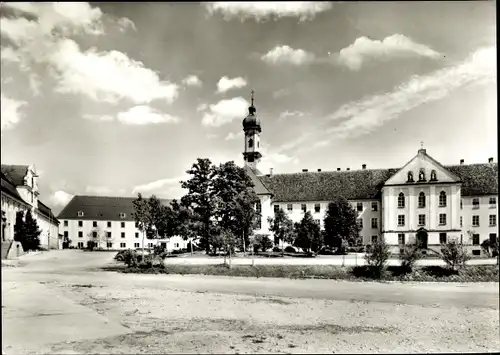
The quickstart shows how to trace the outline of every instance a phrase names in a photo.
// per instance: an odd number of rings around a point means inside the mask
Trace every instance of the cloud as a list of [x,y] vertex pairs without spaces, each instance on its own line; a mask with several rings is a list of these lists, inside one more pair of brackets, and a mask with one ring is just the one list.
[[299,111],[291,111],[291,112],[287,110],[287,111],[282,112],[279,117],[280,121],[281,120],[289,118],[298,117],[303,117],[305,114],[303,112]]
[[333,7],[332,3],[323,1],[313,2],[268,2],[260,1],[258,2],[216,2],[206,3],[205,6],[210,14],[221,13],[226,20],[237,18],[241,20],[252,18],[258,21],[266,20],[270,18],[295,17],[302,21],[313,19],[317,13],[327,11]]
[[447,97],[455,89],[496,81],[496,47],[481,48],[473,53],[463,62],[457,65],[438,70],[426,75],[412,77],[409,81],[386,93],[369,97],[343,105],[328,118],[335,121],[341,121],[341,123],[324,132],[330,137],[335,136],[342,138],[360,136],[371,132],[389,121],[399,118],[401,114],[421,105]]
[[199,104],[197,108],[197,111],[200,112],[206,110],[208,107],[209,106],[205,103],[201,103],[203,104]]
[[187,86],[195,86],[199,87],[202,86],[202,81],[195,75],[189,75],[189,76],[182,80],[182,83]]
[[222,100],[215,104],[208,107],[209,112],[205,112],[205,113],[202,119],[202,124],[206,126],[211,126],[216,127],[221,126],[228,123],[237,118],[243,119],[245,116],[245,111],[249,105],[248,101],[241,97],[237,97],[235,98]]
[[1,100],[0,104],[1,110],[1,131],[11,128],[17,124],[21,120],[22,116],[21,111],[20,113],[20,108],[26,104],[26,102],[13,99],[5,96],[3,92],[1,94]]
[[225,138],[225,140],[234,140],[239,139],[243,137],[244,133],[243,131],[240,131],[237,133],[230,132]]
[[280,64],[302,65],[312,63],[315,59],[315,55],[311,53],[305,51],[301,49],[294,49],[285,44],[281,46],[277,46],[271,50],[267,53],[261,56],[261,60],[269,64],[275,65]]
[[258,166],[261,171],[266,174],[270,172],[271,167],[275,171],[281,167],[292,164],[292,165],[296,165],[299,163],[299,159],[286,154],[279,151],[279,149],[272,149],[271,147],[263,145],[261,149],[263,156]]
[[112,189],[106,186],[94,186],[88,185],[85,190],[87,194],[98,195],[104,196],[113,194],[112,193]]
[[440,57],[439,53],[425,45],[414,42],[412,39],[400,34],[395,34],[380,40],[373,40],[364,36],[356,39],[354,43],[342,49],[334,59],[340,64],[346,66],[350,69],[355,71],[360,69],[364,61],[371,59],[391,58],[397,56],[420,56],[434,59]]
[[287,88],[282,88],[284,89],[280,89],[273,92],[272,97],[276,99],[279,98],[290,95],[291,91],[291,90]]
[[112,121],[116,118],[114,116],[110,115],[89,114],[88,114],[86,114],[83,116],[85,119],[99,121],[104,121],[109,122],[107,121]]
[[157,180],[152,182],[141,185],[135,186],[133,189],[132,194],[136,195],[137,193],[148,194],[157,194],[164,198],[179,198],[183,196],[185,192],[182,188],[180,182],[186,180],[190,177],[186,175],[183,175],[175,178],[169,178]]
[[49,198],[50,203],[54,206],[64,206],[68,204],[70,200],[75,196],[73,195],[61,190],[58,190],[53,193]]
[[247,82],[244,78],[240,77],[236,77],[231,79],[226,76],[225,76],[221,78],[217,84],[217,89],[219,93],[223,93],[226,92],[231,89],[240,88],[247,86]]
[[154,109],[149,106],[136,106],[131,108],[127,111],[118,113],[117,117],[118,121],[124,124],[134,125],[158,124],[163,123],[176,123],[180,121],[179,117],[175,117],[164,113],[160,113],[159,111]]

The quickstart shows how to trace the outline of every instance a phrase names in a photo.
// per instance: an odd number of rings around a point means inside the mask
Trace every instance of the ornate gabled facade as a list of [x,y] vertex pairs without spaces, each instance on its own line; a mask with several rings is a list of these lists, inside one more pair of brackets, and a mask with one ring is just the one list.
[[59,222],[52,212],[50,208],[44,204],[39,199],[39,192],[37,180],[38,176],[33,165],[1,165],[1,198],[2,226],[1,230],[2,236],[2,242],[12,241],[14,237],[14,226],[17,212],[31,210],[33,216],[36,220],[41,231],[40,239],[41,247],[49,249],[60,248],[60,242],[58,232],[58,228]]
[[[306,211],[310,211],[317,222],[323,228],[323,221],[329,201],[338,196],[344,196],[358,212],[358,222],[361,227],[361,235],[364,245],[370,244],[383,237],[396,253],[403,245],[413,242],[420,243],[429,249],[440,250],[440,244],[452,238],[459,239],[466,243],[473,254],[481,253],[480,244],[486,239],[497,240],[498,178],[498,166],[491,157],[487,164],[460,165],[444,166],[427,154],[426,150],[421,148],[413,158],[401,168],[385,169],[367,169],[365,164],[358,170],[309,172],[305,170],[299,173],[279,174],[261,174],[258,169],[258,159],[251,161],[245,158],[245,168],[254,183],[256,193],[261,198],[257,208],[261,215],[257,233],[270,234],[267,219],[273,216],[275,210],[283,209],[295,223],[300,221]],[[244,120],[245,140],[245,149],[244,158],[248,157],[248,139],[260,142],[261,122],[248,119],[255,110],[252,99],[251,114]],[[249,121],[258,123],[258,130],[254,129],[251,137],[246,136]]]

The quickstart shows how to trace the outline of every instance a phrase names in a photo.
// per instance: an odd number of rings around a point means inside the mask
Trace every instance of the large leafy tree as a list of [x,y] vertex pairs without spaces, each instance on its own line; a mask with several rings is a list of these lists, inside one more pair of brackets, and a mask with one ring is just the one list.
[[151,222],[151,226],[154,227],[154,233],[153,238],[171,238],[174,234],[173,221],[174,215],[171,207],[163,204],[157,196],[153,195],[148,199],[148,211],[150,216]]
[[322,235],[320,232],[320,227],[318,223],[314,221],[313,217],[309,211],[307,211],[302,219],[299,223],[295,224],[295,234],[296,238],[294,244],[302,249],[307,253],[314,252],[318,251],[322,245]]
[[142,197],[141,193],[138,193],[138,198],[133,201],[134,208],[133,217],[135,221],[137,227],[142,233],[142,250],[144,255],[144,249],[145,239],[146,233],[150,233],[152,229],[153,225],[153,219],[152,221],[149,205],[147,200]]
[[[22,211],[17,211],[16,214],[16,218],[14,228],[14,240],[22,243],[25,238],[25,229],[24,212]],[[23,247],[24,249],[24,244]]]
[[40,241],[39,237],[41,233],[41,231],[38,226],[37,221],[33,217],[30,209],[26,212],[24,228],[25,236],[24,243],[22,242],[24,250],[38,250],[40,247]]
[[294,237],[293,232],[294,227],[293,223],[286,213],[281,209],[274,213],[274,218],[270,217],[268,219],[270,227],[269,230],[273,232],[276,239],[282,242],[282,256],[284,253],[284,242],[292,242]]
[[342,197],[339,197],[329,203],[324,220],[325,235],[325,244],[330,247],[335,248],[341,248],[343,240],[350,245],[357,245],[361,242],[359,234],[360,229],[357,223],[357,211],[350,205],[346,199]]
[[201,230],[200,221],[194,217],[194,212],[190,208],[174,199],[171,203],[172,222],[170,225],[172,235],[176,235],[180,236],[185,240],[190,240],[191,250],[192,254],[192,241],[198,238],[197,231]]

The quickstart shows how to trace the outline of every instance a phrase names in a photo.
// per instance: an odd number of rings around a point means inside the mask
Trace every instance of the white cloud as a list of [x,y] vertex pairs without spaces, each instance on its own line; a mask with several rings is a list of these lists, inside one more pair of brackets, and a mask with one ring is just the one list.
[[276,149],[272,149],[263,145],[261,149],[263,156],[258,166],[260,171],[265,174],[269,173],[270,169],[273,168],[275,172],[280,168],[291,164],[296,166],[299,162],[299,159],[280,152]]
[[104,196],[113,194],[112,193],[112,189],[106,186],[94,186],[90,185],[86,187],[86,193],[94,195],[99,195]]
[[335,58],[338,63],[346,66],[352,70],[359,70],[365,60],[375,58],[388,58],[396,56],[404,56],[413,55],[431,58],[438,58],[440,54],[427,46],[415,42],[411,39],[401,34],[395,34],[380,40],[373,40],[364,36],[356,39],[354,43],[341,50]]
[[341,123],[325,132],[328,136],[349,137],[358,136],[369,133],[389,121],[399,118],[401,114],[423,104],[441,99],[447,96],[454,90],[463,87],[496,81],[496,48],[490,47],[478,50],[470,55],[468,59],[460,64],[435,71],[431,74],[420,76],[415,76],[392,91],[381,95],[376,95],[343,105],[328,118],[335,120],[341,120]]
[[0,104],[1,110],[1,131],[11,128],[15,125],[21,120],[22,116],[20,112],[21,107],[26,104],[26,102],[13,99],[5,96],[3,92],[1,94],[1,100]]
[[180,182],[186,180],[190,177],[186,175],[184,175],[174,178],[169,178],[157,180],[152,182],[141,185],[135,186],[132,192],[135,196],[137,193],[150,194],[155,194],[159,197],[166,198],[179,198],[183,196],[185,192],[182,188]]
[[157,124],[164,123],[176,123],[180,121],[180,119],[176,117],[160,112],[154,109],[149,106],[135,106],[124,112],[120,112],[117,116],[118,121],[124,124],[135,125]]
[[83,117],[86,119],[100,121],[113,121],[115,118],[111,115],[107,115],[89,114],[85,114]]
[[243,119],[245,116],[245,111],[249,105],[248,101],[241,97],[237,97],[235,98],[222,100],[215,104],[209,106],[209,112],[205,113],[202,119],[202,124],[206,126],[212,126],[217,127],[228,123],[237,118]]
[[19,53],[10,47],[1,47],[0,56],[2,62],[4,62],[19,63],[20,61]]
[[234,140],[239,139],[243,137],[244,133],[243,131],[240,131],[237,133],[230,132],[225,138],[225,140]]
[[287,45],[283,45],[281,46],[277,46],[271,50],[267,53],[261,56],[261,60],[269,64],[274,64],[272,65],[281,64],[303,65],[313,62],[315,58],[314,54],[305,51],[301,49],[294,49]]
[[189,76],[182,80],[182,83],[187,86],[195,86],[199,87],[202,86],[202,81],[195,75],[189,75]]
[[199,104],[197,108],[197,111],[200,112],[206,110],[208,107],[209,106],[205,103],[201,103],[203,104]]
[[296,2],[274,2],[259,1],[255,2],[216,2],[206,3],[205,6],[211,14],[218,12],[223,14],[224,18],[228,20],[235,18],[242,20],[253,18],[258,21],[266,20],[272,17],[276,18],[287,17],[298,17],[301,21],[313,19],[316,14],[331,9],[333,5],[331,2],[320,1],[314,2],[304,2],[300,1]]
[[70,200],[75,196],[73,195],[61,190],[59,190],[53,193],[49,198],[50,203],[55,206],[64,206],[68,204]]
[[223,93],[226,92],[231,89],[240,88],[244,87],[247,85],[247,81],[242,77],[236,77],[231,79],[226,76],[225,76],[221,78],[217,84],[217,88],[219,93]]
[[279,119],[283,120],[284,119],[296,117],[303,117],[305,114],[303,112],[299,111],[290,111],[286,110],[280,114]]

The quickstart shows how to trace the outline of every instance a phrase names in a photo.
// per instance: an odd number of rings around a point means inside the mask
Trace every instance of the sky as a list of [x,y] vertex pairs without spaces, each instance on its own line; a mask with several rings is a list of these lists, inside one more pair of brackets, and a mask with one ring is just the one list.
[[286,173],[310,170],[360,169],[363,163],[369,168],[398,168],[414,157],[422,143],[428,154],[445,165],[464,163],[486,163],[491,156],[497,162],[496,41],[495,1],[445,2],[252,2],[158,3],[1,3],[1,164],[34,164],[39,174],[40,199],[57,212],[75,195],[135,196],[138,192],[176,199],[184,195],[179,183],[197,158],[208,158],[216,164],[232,160],[242,166],[243,137],[242,120],[247,116],[251,90],[255,90],[255,104],[262,126],[260,171]]

